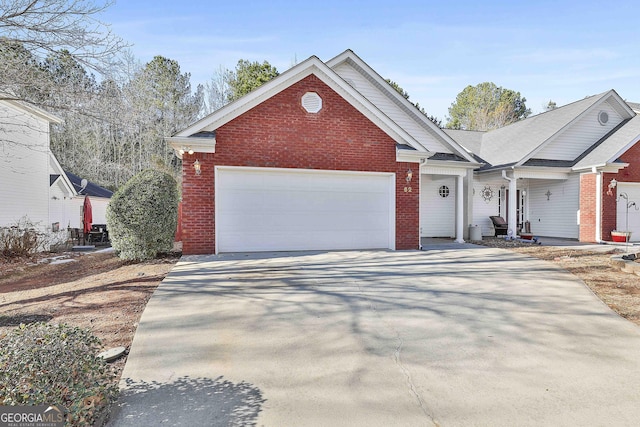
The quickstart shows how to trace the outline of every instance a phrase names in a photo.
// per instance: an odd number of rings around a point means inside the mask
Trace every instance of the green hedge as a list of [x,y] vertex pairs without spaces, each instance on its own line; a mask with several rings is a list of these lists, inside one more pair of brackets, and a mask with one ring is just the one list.
[[177,212],[179,197],[176,180],[165,172],[149,169],[142,172],[132,178],[119,190],[112,197],[106,212],[107,224],[112,245],[115,250],[122,259],[139,261],[155,258],[159,253],[170,252],[173,246],[177,222]]

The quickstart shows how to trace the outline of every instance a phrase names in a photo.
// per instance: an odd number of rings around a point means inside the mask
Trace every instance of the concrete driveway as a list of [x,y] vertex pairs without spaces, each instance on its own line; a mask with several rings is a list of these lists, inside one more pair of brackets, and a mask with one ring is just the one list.
[[613,426],[640,424],[640,329],[614,314],[574,277],[550,264],[505,251],[468,245],[448,245],[421,252],[358,252],[247,254],[183,258],[153,295],[142,317],[123,375],[122,385],[127,388],[110,426],[168,425],[201,426],[257,425],[262,426]]

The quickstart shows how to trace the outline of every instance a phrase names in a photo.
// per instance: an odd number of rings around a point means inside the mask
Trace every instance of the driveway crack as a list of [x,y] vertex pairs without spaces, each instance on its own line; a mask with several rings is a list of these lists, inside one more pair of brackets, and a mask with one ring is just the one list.
[[394,362],[399,368],[403,374],[410,393],[416,400],[423,413],[427,416],[434,426],[439,427],[440,425],[435,419],[434,415],[429,410],[426,403],[420,394],[412,378],[410,371],[402,362],[402,350],[404,345],[404,341],[400,333],[393,325],[386,321],[377,309],[375,304],[366,294],[358,282],[356,282],[356,285],[360,294],[364,300],[368,303],[369,307],[386,327],[390,329],[395,335],[397,344],[394,351]]

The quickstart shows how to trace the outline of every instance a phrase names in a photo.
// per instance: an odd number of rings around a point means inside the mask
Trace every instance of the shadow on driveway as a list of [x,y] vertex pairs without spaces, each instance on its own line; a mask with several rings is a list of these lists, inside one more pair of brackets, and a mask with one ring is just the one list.
[[215,379],[205,378],[192,378],[184,376],[171,383],[164,383],[126,380],[127,389],[122,393],[120,404],[108,425],[128,426],[153,426],[162,424],[221,427],[236,426],[254,426],[264,401],[261,391],[250,384],[242,382],[236,384],[219,377]]

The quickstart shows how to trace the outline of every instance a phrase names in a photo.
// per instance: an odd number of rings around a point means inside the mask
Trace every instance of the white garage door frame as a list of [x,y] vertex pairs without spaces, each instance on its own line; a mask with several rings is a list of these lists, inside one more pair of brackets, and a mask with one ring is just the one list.
[[275,168],[232,166],[215,166],[214,172],[215,176],[215,210],[214,214],[215,228],[215,254],[226,250],[220,247],[220,212],[221,204],[218,196],[221,192],[220,186],[226,171],[237,173],[242,172],[251,173],[264,172],[266,173],[273,172],[277,174],[290,174],[292,179],[305,175],[344,177],[352,176],[363,177],[371,177],[384,178],[388,184],[387,195],[388,193],[388,249],[395,250],[396,216],[395,208],[396,206],[396,180],[395,173],[387,172],[373,172],[330,170],[301,169],[289,168]]
[[[629,230],[625,230],[626,224],[626,205],[630,202],[635,202],[637,206],[640,206],[640,183],[618,182],[617,187],[617,202],[616,229],[619,231],[632,231],[630,241],[640,241],[640,211],[637,211],[635,206],[631,206],[628,211],[629,217]],[[621,193],[626,193],[629,199],[628,201],[620,196]]]

